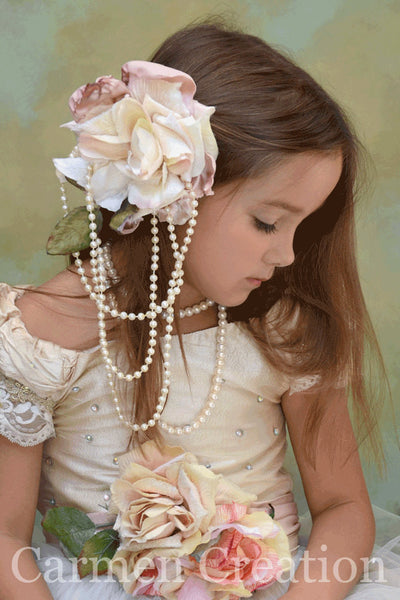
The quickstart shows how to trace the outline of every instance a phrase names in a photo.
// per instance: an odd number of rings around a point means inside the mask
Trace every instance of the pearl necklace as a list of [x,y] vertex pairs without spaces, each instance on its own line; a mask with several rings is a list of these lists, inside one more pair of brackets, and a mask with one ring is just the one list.
[[222,374],[225,361],[225,338],[227,321],[226,318],[226,309],[223,305],[218,305],[218,325],[216,341],[216,361],[211,386],[206,403],[193,422],[182,426],[174,426],[162,420],[160,423],[161,428],[167,431],[171,434],[175,434],[180,435],[184,433],[190,433],[194,430],[197,430],[207,419],[210,415],[212,410],[215,406],[218,399],[218,393],[220,390],[220,385],[223,381]]
[[[225,360],[225,338],[227,321],[226,318],[226,310],[224,306],[218,305],[218,312],[217,346],[216,363],[211,386],[206,403],[193,422],[182,426],[175,426],[161,419],[161,415],[165,407],[167,397],[168,389],[165,389],[165,397],[156,405],[156,411],[148,421],[141,424],[132,423],[123,416],[121,409],[120,402],[113,383],[112,378],[109,378],[109,384],[111,388],[113,400],[119,419],[126,425],[136,432],[140,430],[144,431],[153,426],[159,421],[161,428],[169,433],[180,435],[184,433],[190,433],[194,430],[198,429],[207,419],[216,403],[220,389],[220,384],[224,381],[221,377]],[[163,341],[163,348],[169,359],[170,342],[165,340],[166,335]],[[164,366],[169,375],[170,362],[163,360]],[[164,385],[170,384],[169,378],[167,383],[164,379]]]
[[[86,177],[86,205],[88,213],[90,236],[90,259],[93,287],[88,281],[79,252],[72,253],[82,283],[90,298],[96,302],[98,310],[98,319],[100,346],[107,373],[108,382],[112,391],[114,404],[120,420],[135,431],[144,431],[153,426],[160,420],[166,401],[170,384],[170,371],[169,352],[171,345],[174,315],[173,307],[176,296],[180,293],[183,282],[183,274],[182,265],[193,234],[196,221],[198,201],[190,183],[184,184],[191,199],[192,210],[182,247],[176,241],[175,228],[169,206],[165,207],[167,214],[169,236],[175,262],[167,292],[167,300],[157,304],[157,274],[159,255],[157,218],[154,212],[151,220],[152,246],[152,257],[150,281],[150,297],[149,311],[145,313],[131,313],[121,312],[105,303],[107,282],[104,250],[101,245],[101,240],[98,236],[91,185],[93,166],[89,164]],[[141,377],[148,369],[155,351],[157,331],[157,321],[155,316],[166,309],[166,333],[163,340],[163,379],[161,391],[153,418],[142,424],[132,423],[123,416],[113,382],[114,376],[130,382]],[[126,374],[113,364],[109,354],[105,322],[105,312],[123,318],[144,320],[146,317],[150,319],[149,345],[144,364],[132,374]],[[200,426],[204,422],[214,406],[220,386],[225,353],[224,346],[226,319],[226,307],[218,306],[217,358],[213,381],[206,406],[199,414],[196,421],[181,428],[173,426],[163,421],[159,424],[172,433],[188,433]],[[65,186],[61,184],[61,196],[64,212],[68,210],[65,193]],[[208,307],[208,304],[183,309],[184,316],[191,316],[187,312]]]
[[[108,287],[112,284],[118,283],[120,279],[114,265],[112,260],[110,243],[108,241],[103,247],[104,264],[109,278],[106,281],[106,287]],[[215,305],[214,300],[206,299],[199,303],[179,310],[179,316],[181,319],[192,316],[200,313]],[[120,318],[134,320],[135,317],[133,313],[118,312],[116,300],[114,294],[108,292],[110,299],[110,305],[112,309],[110,312],[113,317],[119,316]],[[162,310],[161,315],[165,320],[167,316],[167,311]]]
[[[199,428],[201,424],[205,422],[215,406],[222,381],[222,372],[224,364],[225,352],[225,347],[224,343],[226,330],[226,309],[222,306],[218,306],[217,354],[216,363],[211,386],[206,403],[193,422],[182,426],[175,426],[161,419],[161,414],[165,406],[166,401],[157,405],[156,411],[148,422],[140,425],[131,423],[123,417],[118,396],[112,381],[110,378],[110,386],[112,391],[113,401],[119,418],[129,427],[135,431],[146,430],[158,421],[162,429],[168,431],[168,433],[180,435],[184,433],[189,433]],[[189,317],[208,309],[216,303],[213,300],[207,299],[199,303],[180,310],[180,318]],[[109,276],[114,283],[119,281],[118,275],[113,263],[111,255],[110,245],[108,242],[104,247],[104,262]],[[162,311],[161,316],[165,319],[169,316],[167,311]],[[115,299],[112,294],[112,301],[116,307]]]

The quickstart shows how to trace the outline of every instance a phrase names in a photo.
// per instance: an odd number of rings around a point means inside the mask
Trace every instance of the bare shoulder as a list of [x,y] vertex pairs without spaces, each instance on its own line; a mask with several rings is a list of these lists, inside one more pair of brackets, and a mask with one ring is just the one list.
[[98,344],[97,331],[97,309],[95,304],[88,296],[81,283],[78,275],[74,272],[66,269],[50,280],[31,291],[27,291],[20,297],[16,303],[21,312],[22,319],[29,333],[34,336],[44,340],[50,341],[64,348],[80,351],[93,347]]

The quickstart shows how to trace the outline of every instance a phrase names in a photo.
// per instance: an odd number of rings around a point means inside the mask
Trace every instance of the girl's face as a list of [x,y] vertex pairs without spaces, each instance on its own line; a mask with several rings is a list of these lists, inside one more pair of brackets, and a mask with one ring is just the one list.
[[[199,199],[197,223],[184,263],[184,284],[181,291],[181,305],[186,306],[197,302],[206,297],[226,306],[234,306],[242,304],[254,289],[272,277],[275,267],[289,266],[294,260],[293,240],[296,229],[303,220],[321,206],[337,184],[342,170],[342,157],[338,154],[329,156],[309,152],[295,155],[282,164],[263,175],[248,181],[237,188],[237,183],[220,186],[213,195]],[[178,236],[181,242],[186,225],[177,227]]]

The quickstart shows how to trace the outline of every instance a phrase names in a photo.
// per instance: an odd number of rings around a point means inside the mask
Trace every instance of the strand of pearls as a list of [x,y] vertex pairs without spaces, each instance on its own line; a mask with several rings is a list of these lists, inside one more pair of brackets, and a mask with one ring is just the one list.
[[[226,318],[226,307],[218,305],[218,320],[216,364],[213,376],[211,388],[205,405],[196,417],[195,421],[184,426],[174,426],[166,422],[161,420],[161,415],[164,409],[166,403],[170,381],[170,361],[169,363],[171,345],[170,342],[171,336],[164,336],[163,345],[163,362],[166,376],[164,378],[163,385],[156,409],[152,416],[148,421],[141,424],[131,422],[123,416],[118,395],[114,386],[112,374],[108,373],[109,383],[112,393],[113,400],[119,419],[127,426],[136,432],[140,430],[145,431],[150,427],[154,426],[159,421],[161,428],[171,433],[175,433],[179,435],[183,433],[190,433],[198,428],[207,420],[216,404],[222,381],[222,373],[224,365],[225,353],[225,338],[227,321]],[[169,313],[167,318],[167,322],[172,323],[173,317],[173,308],[169,307]],[[168,374],[168,380],[165,378]]]
[[[103,247],[104,263],[107,274],[106,286],[109,287],[110,284],[118,283],[120,279],[113,263],[111,255],[110,243],[108,241]],[[179,316],[181,319],[192,316],[195,314],[199,314],[203,311],[207,310],[215,304],[214,300],[206,299],[199,303],[179,310]],[[109,291],[110,305],[113,310],[111,310],[112,316],[118,314],[117,306],[115,296]],[[168,314],[164,309],[160,314],[165,320]],[[118,313],[123,316],[123,317],[128,318],[131,313]],[[132,315],[131,318],[133,320]]]
[[216,404],[221,383],[223,382],[222,375],[225,359],[225,338],[227,321],[226,318],[226,309],[223,305],[218,305],[218,323],[216,347],[216,361],[211,386],[206,403],[193,422],[182,426],[174,426],[165,421],[160,420],[160,427],[169,433],[178,435],[191,433],[193,430],[197,430],[207,420]]
[[[153,245],[151,284],[150,285],[150,312],[133,313],[119,312],[116,308],[105,303],[105,293],[107,280],[104,262],[104,251],[100,244],[93,245],[92,241],[96,241],[96,226],[92,203],[87,199],[91,232],[91,271],[93,275],[93,283],[102,285],[94,288],[94,293],[87,281],[83,283],[91,298],[97,302],[101,299],[103,312],[110,313],[112,317],[134,320],[154,319],[153,312],[159,313],[164,309],[174,304],[175,298],[180,292],[183,282],[183,272],[182,265],[194,232],[193,228],[196,224],[197,209],[198,203],[195,193],[192,189],[191,184],[185,184],[191,198],[192,210],[191,217],[188,222],[188,227],[181,248],[176,241],[175,227],[172,222],[173,218],[168,207],[166,206],[169,236],[175,260],[174,268],[171,275],[167,297],[159,306],[155,304],[157,284],[156,283],[157,277],[155,272],[158,267],[159,256],[157,219],[154,213],[151,222],[152,241]],[[82,262],[74,261],[78,268],[78,273],[82,274]],[[79,258],[79,253],[74,253],[73,256]],[[91,180],[87,176],[88,186]]]
[[[68,206],[67,201],[66,191],[64,182],[61,182],[60,184],[61,198],[62,206],[64,213],[64,217],[68,215],[69,210]],[[72,158],[77,156],[78,154],[78,146],[75,146],[69,155]]]
[[[198,201],[190,183],[186,183],[186,188],[191,199],[192,210],[182,247],[176,241],[175,228],[170,210],[166,206],[169,236],[175,262],[167,293],[167,300],[157,305],[157,277],[156,272],[158,268],[159,256],[157,217],[154,212],[151,220],[152,246],[152,259],[150,281],[150,298],[149,311],[145,313],[132,313],[120,312],[105,303],[106,299],[105,295],[107,280],[104,251],[101,245],[101,239],[98,237],[94,202],[91,185],[91,179],[93,172],[93,166],[89,164],[86,177],[86,205],[88,212],[90,235],[90,261],[93,287],[88,281],[79,252],[73,253],[77,270],[84,288],[89,292],[89,297],[97,303],[99,335],[101,351],[107,372],[107,377],[112,393],[115,406],[119,419],[135,431],[147,429],[155,425],[160,418],[167,399],[170,383],[170,354],[174,314],[174,304],[176,296],[180,293],[183,282],[183,274],[182,265],[193,234],[196,221]],[[131,381],[138,379],[149,369],[155,350],[158,323],[155,316],[164,309],[166,310],[166,333],[164,337],[163,352],[163,379],[161,391],[153,418],[146,423],[139,424],[128,421],[123,415],[113,381],[115,375],[120,379]],[[123,372],[112,362],[108,348],[105,319],[105,312],[109,312],[114,316],[124,318],[144,320],[146,317],[150,319],[149,344],[144,364],[132,374]],[[221,318],[226,324],[226,318]]]
[[[215,304],[214,300],[206,299],[199,303],[179,310],[179,316],[182,320],[185,317],[190,317],[196,314],[200,314],[200,312],[207,310]],[[163,311],[161,315],[165,319],[166,317],[166,313]]]

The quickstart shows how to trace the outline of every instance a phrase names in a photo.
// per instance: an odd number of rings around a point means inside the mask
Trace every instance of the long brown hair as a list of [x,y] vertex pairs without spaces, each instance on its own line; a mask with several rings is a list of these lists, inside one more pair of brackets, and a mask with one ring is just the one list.
[[[242,305],[228,309],[228,320],[242,323],[254,337],[269,363],[292,377],[313,374],[321,374],[320,394],[311,405],[304,434],[304,443],[311,463],[315,458],[311,451],[323,413],[323,394],[345,376],[354,410],[356,434],[359,441],[368,437],[370,449],[380,469],[385,463],[377,422],[385,390],[385,376],[382,361],[363,298],[355,258],[354,205],[362,178],[365,153],[344,112],[313,78],[290,59],[259,38],[225,27],[222,23],[205,22],[187,27],[168,38],[150,60],[184,71],[193,77],[197,85],[196,100],[216,107],[211,123],[219,148],[215,186],[260,175],[297,152],[342,153],[343,167],[340,179],[322,208],[304,220],[297,230],[294,241],[295,261],[291,266],[276,269],[273,278],[251,293]],[[148,300],[148,286],[151,258],[149,216],[133,234],[119,238],[109,232],[108,238],[113,240],[113,256],[121,279],[114,289],[121,310],[142,310]],[[148,375],[138,381],[126,407],[127,414],[137,422],[147,421],[155,411],[162,380],[162,358],[158,345]],[[131,369],[138,369],[146,355],[148,332],[142,322],[121,321],[118,326],[122,349]],[[166,224],[160,224],[160,253],[159,286],[160,297],[165,297],[173,262]],[[363,375],[366,346],[372,349],[377,361],[383,393],[372,398]],[[139,440],[151,438],[162,444],[162,434],[154,427],[139,435]],[[270,336],[271,330],[280,335]]]

